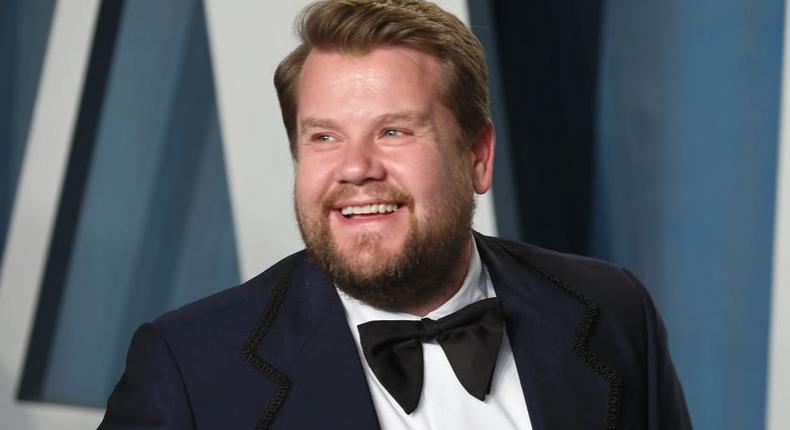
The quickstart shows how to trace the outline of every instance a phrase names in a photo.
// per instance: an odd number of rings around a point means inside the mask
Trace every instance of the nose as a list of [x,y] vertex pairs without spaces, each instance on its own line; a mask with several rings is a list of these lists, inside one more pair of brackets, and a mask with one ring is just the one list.
[[357,185],[361,185],[368,181],[375,181],[384,179],[385,171],[382,161],[376,149],[374,142],[366,141],[358,141],[354,142],[349,142],[343,149],[341,164],[337,170],[337,181]]

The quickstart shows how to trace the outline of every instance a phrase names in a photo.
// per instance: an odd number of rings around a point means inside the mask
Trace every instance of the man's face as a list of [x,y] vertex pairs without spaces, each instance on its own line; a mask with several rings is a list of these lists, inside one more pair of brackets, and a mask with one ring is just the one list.
[[[473,189],[480,189],[476,152],[458,149],[459,131],[452,113],[441,103],[436,87],[439,69],[434,57],[415,50],[399,47],[385,47],[361,56],[313,50],[303,66],[298,84],[299,88],[296,139],[298,160],[296,170],[295,199],[300,228],[310,254],[340,287],[378,307],[395,308],[406,306],[397,298],[408,294],[417,300],[431,292],[414,291],[415,283],[437,271],[451,271],[471,245],[470,225],[473,208]],[[410,283],[404,291],[386,292],[379,298],[367,296],[371,289],[399,289],[398,283]]]

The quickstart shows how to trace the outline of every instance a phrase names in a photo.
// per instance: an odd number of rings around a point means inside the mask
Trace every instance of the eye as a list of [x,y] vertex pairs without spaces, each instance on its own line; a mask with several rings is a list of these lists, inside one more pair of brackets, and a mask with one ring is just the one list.
[[383,136],[388,137],[397,137],[402,135],[403,134],[400,130],[394,129],[385,129],[382,134]]
[[317,134],[313,135],[311,140],[321,143],[326,143],[331,142],[335,140],[334,136],[333,136],[329,134]]

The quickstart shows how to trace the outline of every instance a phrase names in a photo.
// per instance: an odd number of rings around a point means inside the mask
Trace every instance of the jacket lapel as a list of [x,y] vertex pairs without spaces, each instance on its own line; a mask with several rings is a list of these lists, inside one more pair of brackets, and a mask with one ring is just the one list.
[[477,234],[476,238],[481,257],[491,277],[497,296],[502,298],[508,336],[511,344],[533,429],[538,430],[576,428],[603,428],[606,422],[609,384],[591,368],[584,355],[586,344],[585,327],[588,335],[594,321],[589,306],[556,283],[559,279],[547,272],[528,256],[500,241]]
[[356,347],[348,326],[342,305],[333,285],[318,271],[305,254],[296,263],[292,273],[278,287],[273,292],[267,309],[261,319],[265,320],[271,314],[269,325],[265,333],[251,333],[250,338],[259,338],[257,345],[249,345],[256,351],[253,355],[276,371],[263,368],[262,373],[279,387],[270,403],[262,406],[258,428],[285,429],[311,428],[378,429],[379,425]]

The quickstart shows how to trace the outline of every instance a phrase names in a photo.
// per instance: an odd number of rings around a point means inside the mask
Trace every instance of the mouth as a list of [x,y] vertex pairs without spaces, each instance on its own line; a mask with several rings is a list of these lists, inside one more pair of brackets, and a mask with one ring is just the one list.
[[347,219],[362,219],[379,216],[385,216],[396,212],[402,205],[395,203],[386,203],[382,202],[363,205],[354,205],[344,206],[334,209]]

